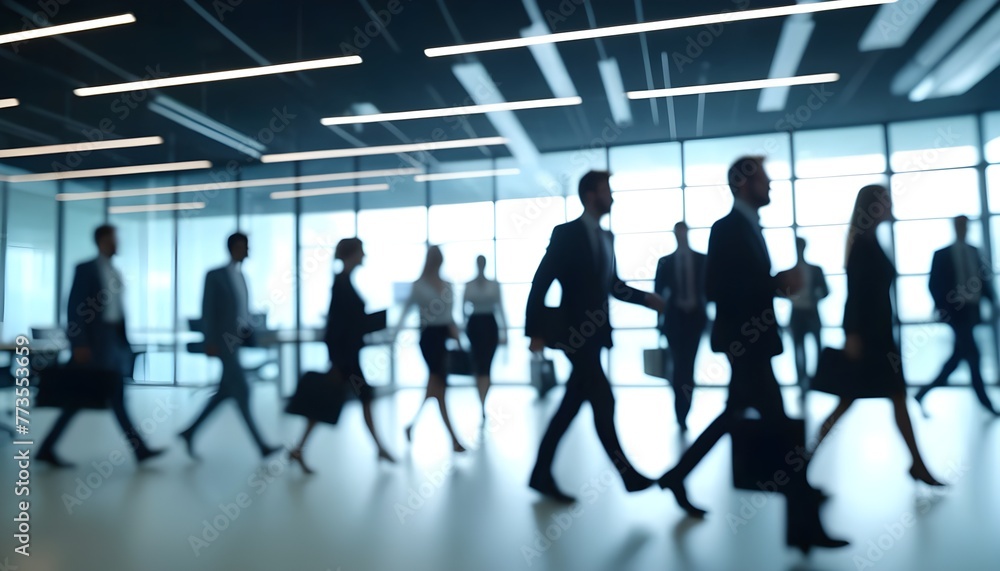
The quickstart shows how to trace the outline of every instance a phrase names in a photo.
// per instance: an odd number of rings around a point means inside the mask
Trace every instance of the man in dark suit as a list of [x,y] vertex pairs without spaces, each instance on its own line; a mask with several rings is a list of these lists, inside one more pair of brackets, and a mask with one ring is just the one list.
[[954,351],[935,380],[920,389],[915,398],[920,404],[928,392],[935,387],[944,385],[963,359],[969,364],[972,385],[981,404],[993,415],[1000,415],[991,402],[985,388],[980,368],[980,354],[974,335],[974,327],[982,323],[981,302],[984,297],[995,307],[996,297],[991,283],[992,277],[989,268],[975,247],[966,242],[968,217],[958,216],[954,220],[956,239],[955,243],[936,252],[933,257],[929,285],[940,319],[951,327],[954,333]]
[[803,257],[808,243],[800,236],[796,241],[798,256],[797,268],[800,268],[803,279],[803,286],[792,298],[792,309],[789,326],[792,336],[799,384],[804,388],[810,376],[807,369],[806,346],[806,337],[811,335],[818,359],[821,349],[821,321],[818,309],[818,302],[829,295],[829,290],[822,268],[808,263]]
[[[676,467],[664,474],[659,481],[661,487],[672,491],[680,506],[692,516],[701,518],[706,512],[694,506],[687,499],[684,480],[721,437],[735,428],[748,409],[755,409],[763,422],[780,423],[787,420],[780,389],[773,372],[771,359],[783,351],[773,301],[776,295],[789,296],[800,289],[803,277],[797,268],[771,275],[771,262],[759,220],[758,210],[770,203],[770,181],[763,167],[763,157],[742,157],[729,168],[728,181],[735,200],[732,212],[713,224],[707,253],[706,282],[707,299],[716,303],[716,315],[711,334],[712,350],[728,355],[732,370],[727,407],[706,429],[682,456]],[[842,547],[848,542],[828,538],[822,528],[818,513],[820,494],[808,485],[804,468],[789,473],[785,490],[789,507],[788,543],[808,550],[811,546]]]
[[[99,253],[98,258],[79,264],[76,268],[68,301],[67,316],[67,334],[72,350],[72,361],[81,368],[112,373],[119,377],[110,401],[113,412],[139,462],[161,454],[163,450],[152,450],[148,448],[128,416],[124,403],[124,378],[133,376],[134,358],[126,333],[124,309],[124,283],[121,275],[110,260],[117,253],[117,239],[115,227],[103,224],[95,230],[94,237]],[[55,424],[38,451],[37,458],[57,467],[71,467],[56,456],[55,445],[79,409],[69,408],[62,411]]]
[[[612,234],[600,227],[600,219],[610,212],[612,201],[609,172],[590,171],[580,179],[578,192],[585,211],[579,219],[554,227],[547,251],[536,272],[527,301],[525,331],[530,340],[531,352],[540,352],[547,346],[562,349],[572,363],[572,373],[567,381],[564,397],[542,439],[530,483],[532,488],[555,500],[569,503],[575,500],[558,489],[550,469],[558,444],[585,400],[591,403],[597,432],[605,450],[618,469],[628,491],[636,491],[650,487],[652,481],[635,471],[621,449],[614,423],[614,397],[601,363],[601,349],[612,347],[612,330],[609,320],[609,294],[620,300],[664,311],[663,299],[655,293],[645,293],[628,286],[617,276]],[[560,281],[562,297],[558,310],[549,310],[544,305],[544,299],[553,281]]]
[[655,276],[654,291],[666,299],[666,312],[660,322],[660,331],[667,339],[674,363],[672,384],[674,389],[676,418],[682,432],[687,431],[686,418],[690,409],[694,387],[694,371],[696,356],[707,322],[705,290],[705,279],[706,255],[691,250],[688,240],[688,226],[683,222],[678,222],[673,229],[679,246],[674,253],[660,258]]
[[267,444],[262,438],[251,415],[250,404],[250,388],[239,358],[239,350],[244,345],[253,345],[254,327],[250,320],[246,281],[240,265],[248,256],[248,236],[239,232],[228,237],[227,245],[231,258],[230,264],[209,271],[205,280],[202,311],[206,355],[218,357],[222,361],[223,369],[218,391],[210,400],[201,414],[191,426],[180,434],[186,444],[188,453],[194,458],[193,439],[199,427],[214,410],[227,399],[231,398],[235,401],[251,435],[264,458],[280,449]]

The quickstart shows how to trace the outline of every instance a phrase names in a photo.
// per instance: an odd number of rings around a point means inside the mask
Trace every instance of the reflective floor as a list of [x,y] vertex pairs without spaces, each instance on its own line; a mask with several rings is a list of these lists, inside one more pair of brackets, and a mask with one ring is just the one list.
[[[13,525],[15,464],[8,438],[2,446],[3,503],[0,569],[27,571],[54,570],[174,571],[183,569],[314,570],[514,570],[518,569],[615,570],[693,569],[702,570],[774,569],[995,570],[1000,564],[1000,424],[980,409],[969,389],[942,389],[928,396],[926,420],[910,400],[917,436],[932,472],[953,485],[937,492],[908,479],[910,460],[885,401],[862,401],[846,414],[810,467],[810,481],[834,495],[822,514],[830,533],[853,542],[846,550],[817,550],[807,557],[784,547],[784,500],[781,496],[732,490],[730,444],[725,437],[688,480],[691,499],[710,511],[705,521],[687,520],[670,497],[657,489],[627,495],[595,437],[590,410],[585,406],[558,451],[555,472],[562,489],[580,498],[575,508],[549,504],[525,486],[538,440],[562,392],[558,389],[540,402],[528,387],[499,387],[490,394],[490,417],[482,429],[477,397],[472,387],[457,387],[448,392],[454,423],[471,451],[454,455],[435,407],[425,406],[410,446],[401,433],[419,403],[421,392],[409,389],[376,401],[376,421],[398,464],[379,463],[356,402],[348,405],[337,427],[320,426],[305,452],[317,474],[307,477],[281,453],[261,462],[233,405],[226,405],[204,428],[196,445],[202,461],[191,461],[174,435],[190,421],[210,394],[208,390],[131,388],[126,399],[134,419],[144,427],[151,445],[170,447],[167,454],[137,469],[109,412],[88,412],[77,419],[60,447],[60,455],[78,466],[58,471],[36,463],[31,466],[31,558],[14,555]],[[641,471],[656,477],[674,463],[683,445],[675,428],[671,393],[665,388],[618,388],[617,424],[626,452]],[[288,446],[298,438],[305,420],[282,414],[272,386],[255,386],[254,408],[266,437]],[[695,435],[723,408],[724,390],[698,390],[689,424]],[[833,397],[811,394],[807,403],[810,435],[835,404]],[[36,439],[53,423],[54,411],[34,410],[32,429]],[[798,390],[788,389],[785,403],[791,414],[799,416]]]

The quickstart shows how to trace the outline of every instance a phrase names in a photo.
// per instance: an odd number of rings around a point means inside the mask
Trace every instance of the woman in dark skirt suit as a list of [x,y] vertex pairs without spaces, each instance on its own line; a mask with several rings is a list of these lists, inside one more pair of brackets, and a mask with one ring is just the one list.
[[[351,281],[352,272],[361,264],[365,254],[361,240],[356,238],[348,238],[340,241],[335,249],[335,258],[343,262],[343,269],[334,279],[324,341],[327,346],[332,365],[340,374],[343,381],[348,383],[362,402],[365,421],[369,431],[378,449],[378,458],[391,462],[395,461],[383,446],[376,432],[372,415],[373,388],[366,381],[360,363],[360,352],[364,345],[365,303],[355,289]],[[290,452],[290,458],[298,462],[305,473],[313,473],[303,460],[303,448],[317,421],[310,419],[298,447]]]
[[846,263],[848,291],[843,324],[846,336],[845,352],[848,359],[859,364],[861,374],[855,379],[846,380],[837,407],[820,428],[816,448],[856,398],[889,398],[893,404],[896,423],[912,456],[911,477],[932,486],[944,485],[931,475],[920,454],[906,405],[907,396],[905,382],[901,367],[900,352],[893,335],[893,311],[890,290],[896,277],[896,269],[881,247],[876,237],[876,226],[891,219],[891,193],[883,186],[871,185],[862,188],[857,197],[848,233]]
[[481,255],[477,257],[478,276],[466,284],[463,299],[463,308],[467,316],[466,333],[470,343],[476,380],[482,406],[482,416],[485,421],[486,415],[485,401],[491,384],[490,370],[498,345],[506,343],[506,322],[501,300],[499,283],[485,277],[486,258]]
[[419,279],[413,283],[410,296],[404,307],[393,336],[394,341],[405,321],[406,316],[412,308],[417,307],[420,313],[420,335],[419,348],[428,368],[429,376],[425,396],[412,421],[405,429],[405,434],[408,441],[412,439],[412,430],[426,401],[431,398],[437,399],[442,419],[452,439],[454,452],[464,452],[465,448],[458,439],[452,427],[446,403],[447,369],[447,354],[446,341],[450,338],[458,340],[458,329],[453,318],[453,287],[440,276],[440,270],[443,263],[443,256],[439,246],[432,246],[428,249],[424,269]]

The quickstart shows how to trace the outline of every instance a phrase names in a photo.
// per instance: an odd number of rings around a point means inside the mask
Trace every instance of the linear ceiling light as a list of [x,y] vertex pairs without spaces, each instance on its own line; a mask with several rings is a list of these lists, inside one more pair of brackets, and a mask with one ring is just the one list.
[[204,209],[207,203],[201,202],[189,202],[187,203],[157,204],[149,205],[119,206],[111,206],[108,210],[108,214],[121,214],[151,212],[190,210]]
[[162,138],[158,136],[136,138],[66,144],[51,145],[4,149],[0,149],[0,158],[7,158],[33,156],[62,153],[85,152],[100,150],[127,148],[158,145],[164,142]]
[[685,87],[627,92],[628,99],[645,99],[659,97],[670,97],[677,96],[761,89],[772,87],[779,87],[834,82],[839,80],[839,74],[833,73],[810,75],[792,77],[701,85]]
[[338,57],[240,69],[138,81],[119,84],[79,88],[74,90],[74,94],[81,97],[142,90],[251,77],[294,72],[359,64],[363,61],[359,56]]
[[261,157],[261,162],[269,163],[366,156],[415,152],[425,152],[438,150],[464,148],[494,145],[504,145],[508,141],[503,137],[484,137],[471,139],[379,146],[356,148],[311,151],[265,155]]
[[6,99],[0,99],[0,109],[18,106],[20,103],[18,99],[14,98],[8,98]]
[[132,13],[73,23],[38,28],[0,35],[0,45],[10,43],[20,42],[43,37],[76,32],[130,23],[134,23],[136,20]]
[[357,192],[380,191],[389,190],[389,185],[385,183],[360,185],[324,188],[290,191],[284,191],[274,192],[270,194],[270,198],[275,200],[282,199],[328,195],[351,193]]
[[493,104],[465,106],[422,110],[324,118],[320,122],[326,126],[342,125],[441,117],[488,113],[493,112],[555,107],[560,106],[578,105],[582,103],[582,99],[578,96],[572,97],[555,98],[519,101]]
[[909,100],[920,101],[924,99],[962,95],[976,85],[1000,65],[1000,11],[994,13],[971,34],[909,93]]
[[188,161],[182,162],[166,163],[107,168],[72,171],[61,171],[7,176],[6,181],[15,183],[70,179],[137,174],[141,174],[212,168],[212,163],[208,161]]
[[422,182],[452,180],[490,177],[495,176],[507,176],[520,174],[520,169],[516,168],[509,168],[505,169],[499,169],[456,172],[447,172],[427,174],[419,174],[414,177],[415,182]]
[[420,172],[417,168],[399,168],[352,172],[286,177],[195,184],[150,188],[128,189],[109,191],[62,193],[56,195],[57,201],[72,201],[185,193],[233,189],[288,185],[382,177],[405,176],[416,174]]
[[557,33],[545,35],[424,49],[426,57],[438,57],[524,47],[541,44],[592,39],[666,30],[760,19],[821,12],[858,7],[893,3],[898,0],[832,0],[824,2],[748,10],[624,25]]

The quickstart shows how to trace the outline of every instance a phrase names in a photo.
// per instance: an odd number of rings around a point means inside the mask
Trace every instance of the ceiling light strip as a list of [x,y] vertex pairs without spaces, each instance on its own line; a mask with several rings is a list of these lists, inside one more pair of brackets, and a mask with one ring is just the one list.
[[271,163],[297,161],[354,157],[414,152],[426,152],[438,150],[464,148],[483,146],[504,145],[508,141],[503,137],[487,137],[483,138],[456,140],[368,147],[311,151],[265,155],[260,158],[263,163]]
[[497,169],[459,172],[450,172],[423,174],[419,174],[414,177],[415,182],[422,182],[480,178],[496,176],[507,176],[520,174],[520,169],[516,168],[508,168],[506,169]]
[[0,99],[0,109],[14,107],[18,106],[20,103],[18,99],[14,98],[8,98],[4,99]]
[[48,26],[0,35],[0,45],[25,41],[50,36],[89,30],[125,24],[133,23],[137,20],[131,13],[127,14],[53,26]]
[[165,141],[159,136],[101,141],[92,141],[75,143],[4,149],[0,149],[0,158],[8,158],[45,155],[49,154],[90,152],[91,151],[159,145]]
[[272,192],[269,197],[274,200],[296,198],[330,195],[359,192],[384,191],[389,189],[389,185],[385,183],[361,185],[335,187],[289,191]]
[[125,92],[227,80],[295,72],[360,64],[363,60],[358,56],[338,57],[232,70],[163,78],[116,84],[79,88],[74,90],[74,94],[81,97]]
[[108,208],[108,214],[122,214],[152,212],[191,210],[203,209],[207,206],[205,202],[190,202],[186,203],[159,204],[147,205],[113,206]]
[[671,97],[689,95],[761,89],[776,87],[806,85],[839,81],[839,74],[833,73],[780,78],[722,83],[673,88],[627,92],[628,99],[644,99],[662,97]]
[[456,107],[362,115],[324,118],[320,122],[327,126],[344,125],[429,118],[434,118],[472,114],[481,114],[493,112],[556,107],[563,106],[578,105],[582,103],[582,99],[577,96],[569,97],[528,100],[493,104],[462,106]]
[[787,16],[893,3],[898,0],[831,0],[829,1],[731,12],[657,21],[557,33],[545,35],[431,48],[425,49],[425,56],[430,57],[438,57],[524,47],[543,44],[592,39],[684,28]]
[[14,183],[33,182],[57,180],[136,174],[142,174],[179,171],[211,168],[212,164],[208,161],[187,161],[180,162],[118,167],[72,171],[61,171],[45,173],[38,173],[8,176],[6,180]]

